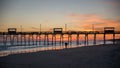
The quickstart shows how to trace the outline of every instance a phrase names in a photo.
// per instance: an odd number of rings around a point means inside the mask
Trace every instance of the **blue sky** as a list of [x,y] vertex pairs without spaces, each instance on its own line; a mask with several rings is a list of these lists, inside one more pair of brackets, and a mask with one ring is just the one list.
[[[119,5],[115,5],[120,3],[120,1],[118,0],[1,0],[0,5],[1,3],[0,12],[0,23],[1,27],[0,29],[3,30],[10,27],[14,27],[19,29],[20,25],[22,25],[26,32],[27,31],[31,30],[35,31],[39,30],[39,24],[42,24],[42,29],[45,30],[50,30],[55,27],[60,27],[64,28],[64,24],[68,24],[69,30],[74,30],[78,29],[79,31],[79,27],[84,28],[82,27],[76,23],[71,21],[72,18],[67,17],[72,14],[78,15],[82,15],[83,16],[89,14],[91,14],[99,16],[99,15],[103,17],[101,18],[110,19],[119,20],[119,16],[120,16],[118,13],[119,9]],[[81,23],[79,22],[79,24],[83,24]],[[99,21],[97,22],[102,22],[100,21]],[[94,20],[93,22],[95,23]],[[78,17],[77,19],[79,19]],[[88,22],[87,24],[89,24]]]

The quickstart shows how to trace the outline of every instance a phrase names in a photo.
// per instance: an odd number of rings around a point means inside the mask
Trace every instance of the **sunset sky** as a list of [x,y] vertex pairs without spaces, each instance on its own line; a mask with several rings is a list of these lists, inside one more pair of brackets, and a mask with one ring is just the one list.
[[103,30],[103,27],[111,26],[116,28],[116,30],[120,30],[120,8],[119,10],[120,4],[120,0],[0,0],[0,31],[6,31],[8,27],[9,28],[13,28],[13,27],[18,29],[19,32],[20,30],[20,25],[22,25],[23,29],[23,31],[39,31],[39,27],[41,23],[42,27],[42,31],[50,31],[54,28],[56,27],[60,27],[64,28],[65,24],[67,24],[67,30],[78,30],[76,31],[83,30],[92,30],[92,26],[94,23],[95,30]]

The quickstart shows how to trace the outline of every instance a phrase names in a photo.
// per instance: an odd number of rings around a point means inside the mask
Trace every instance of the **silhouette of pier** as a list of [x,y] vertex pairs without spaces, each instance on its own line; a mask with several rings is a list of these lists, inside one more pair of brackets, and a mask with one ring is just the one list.
[[[79,45],[80,43],[80,35],[84,35],[84,40],[85,38],[84,43],[86,45],[90,44],[89,43],[88,40],[89,42],[89,37],[87,36],[91,35],[95,36],[93,38],[93,44],[96,44],[96,41],[97,35],[102,34],[103,36],[104,44],[106,44],[106,35],[111,34],[113,37],[113,44],[115,44],[115,36],[116,34],[120,34],[120,31],[115,31],[114,29],[116,28],[112,27],[106,27],[105,26],[104,31],[63,31],[63,29],[61,28],[54,28],[53,31],[47,32],[49,31],[42,32],[44,31],[38,32],[18,32],[17,33],[16,28],[10,28],[9,27],[8,32],[0,32],[0,35],[1,41],[4,45],[8,45],[6,44],[9,39],[10,41],[10,45],[18,45],[19,42],[21,46],[22,45],[39,45],[37,44],[41,45],[41,42],[44,42],[44,45],[49,45],[51,41],[51,43],[52,45],[56,45],[56,36],[59,35],[60,37],[60,41],[59,41],[61,45],[64,45],[65,41],[64,43],[64,35],[65,35],[69,36],[66,38],[68,39],[67,44],[68,42],[70,46],[72,43],[72,35],[76,35],[76,44]],[[52,37],[50,41],[50,39],[49,35],[53,36]],[[44,35],[44,39],[42,39],[42,37],[40,36]],[[42,41],[43,40],[45,41]]]

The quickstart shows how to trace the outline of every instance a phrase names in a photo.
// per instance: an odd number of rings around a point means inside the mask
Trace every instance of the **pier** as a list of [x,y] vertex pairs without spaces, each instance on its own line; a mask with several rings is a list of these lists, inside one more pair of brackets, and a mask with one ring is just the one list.
[[[102,34],[103,36],[104,44],[106,44],[106,37],[109,33],[110,34],[114,37],[112,37],[113,44],[115,44],[115,36],[116,34],[120,34],[120,31],[114,31],[114,27],[106,27],[105,26],[104,31],[63,31],[62,28],[54,28],[52,32],[44,31],[46,32],[40,31],[42,32],[16,32],[16,30],[17,29],[13,28],[8,29],[8,32],[0,32],[0,42],[4,44],[2,45],[8,45],[6,44],[8,40],[10,43],[9,45],[47,45],[51,44],[52,45],[56,45],[56,36],[60,35],[58,36],[60,36],[59,40],[59,44],[62,45],[64,45],[65,41],[64,42],[64,38],[66,38],[66,37],[63,36],[66,35],[67,35],[67,40],[68,38],[67,42],[70,46],[72,43],[72,35],[76,35],[76,45],[79,45],[80,44],[79,40],[80,42],[80,35],[84,35],[84,43],[85,45],[89,45],[89,37],[87,36],[91,35],[95,36],[93,38],[93,43],[95,46],[96,42],[97,35]],[[40,42],[44,42],[43,44]]]

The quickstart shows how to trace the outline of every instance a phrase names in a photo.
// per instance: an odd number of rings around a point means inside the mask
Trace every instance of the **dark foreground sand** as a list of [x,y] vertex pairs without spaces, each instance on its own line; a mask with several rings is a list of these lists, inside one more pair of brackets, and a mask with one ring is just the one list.
[[0,68],[120,68],[120,45],[102,45],[98,46],[89,46],[77,48],[68,49],[48,51],[45,51],[33,53],[21,54],[11,55],[4,57],[0,57]]

